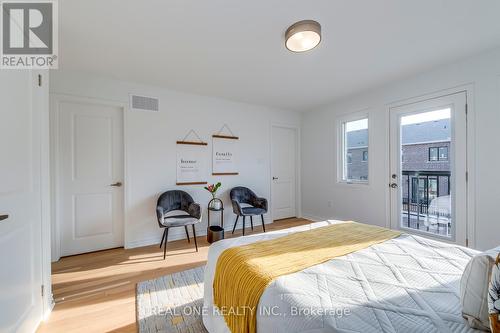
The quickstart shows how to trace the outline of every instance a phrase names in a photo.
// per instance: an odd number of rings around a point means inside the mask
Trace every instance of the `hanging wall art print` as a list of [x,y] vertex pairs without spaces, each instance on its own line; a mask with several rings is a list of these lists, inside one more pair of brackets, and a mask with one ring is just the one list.
[[213,142],[212,165],[212,175],[238,175],[238,144],[239,138],[234,136],[218,135],[213,135]]
[[207,143],[203,142],[183,141],[177,141],[177,160],[176,185],[190,185],[207,184]]

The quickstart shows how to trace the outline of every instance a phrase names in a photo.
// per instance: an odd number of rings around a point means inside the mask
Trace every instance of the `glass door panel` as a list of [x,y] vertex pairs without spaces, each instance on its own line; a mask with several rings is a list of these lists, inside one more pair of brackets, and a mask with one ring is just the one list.
[[391,226],[405,231],[464,243],[465,239],[466,217],[465,202],[466,139],[465,94],[461,93],[397,107],[391,109],[391,193]]

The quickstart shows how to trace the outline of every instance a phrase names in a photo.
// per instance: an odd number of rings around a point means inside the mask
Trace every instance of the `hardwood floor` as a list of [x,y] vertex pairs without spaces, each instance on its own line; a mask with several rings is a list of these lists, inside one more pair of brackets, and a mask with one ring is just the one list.
[[[56,305],[47,321],[41,324],[37,332],[41,333],[74,332],[137,332],[135,305],[135,291],[137,282],[154,278],[171,273],[184,270],[205,264],[207,259],[208,247],[205,236],[199,236],[198,240],[199,252],[195,252],[193,241],[181,240],[168,243],[167,259],[163,261],[163,251],[157,245],[126,250],[122,248],[91,253],[63,258],[52,265],[52,272],[53,292]],[[277,221],[265,227],[267,231],[287,228],[310,223],[308,220],[295,218]],[[234,237],[241,236],[241,231],[237,231],[234,235],[226,231],[226,237]],[[262,233],[262,227],[256,227],[253,233]],[[247,233],[252,234],[247,227]]]

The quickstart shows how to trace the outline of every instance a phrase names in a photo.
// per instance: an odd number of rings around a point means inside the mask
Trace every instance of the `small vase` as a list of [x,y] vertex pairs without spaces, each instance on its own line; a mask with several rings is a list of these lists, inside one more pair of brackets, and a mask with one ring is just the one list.
[[215,210],[220,210],[222,208],[222,204],[220,200],[221,199],[218,199],[214,197],[214,198],[210,203],[210,208],[211,208]]

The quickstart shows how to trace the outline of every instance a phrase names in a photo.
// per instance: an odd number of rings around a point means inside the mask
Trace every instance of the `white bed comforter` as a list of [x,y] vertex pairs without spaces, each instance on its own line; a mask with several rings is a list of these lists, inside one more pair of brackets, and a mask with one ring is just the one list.
[[[277,279],[267,287],[260,300],[257,315],[257,333],[327,332],[473,332],[462,317],[459,295],[459,281],[466,264],[476,251],[467,248],[404,234],[399,237],[309,268]],[[212,285],[218,257],[227,248],[280,237],[290,233],[307,230],[335,223],[343,223],[339,221],[327,221],[278,231],[225,240],[214,243],[210,248],[205,272],[204,311],[203,322],[210,333],[230,333],[223,318],[214,311]]]

